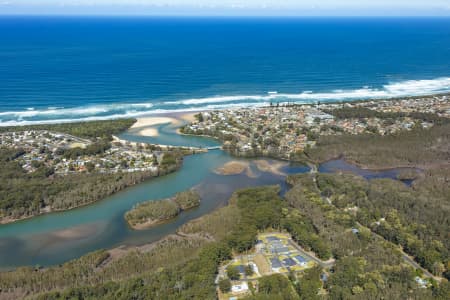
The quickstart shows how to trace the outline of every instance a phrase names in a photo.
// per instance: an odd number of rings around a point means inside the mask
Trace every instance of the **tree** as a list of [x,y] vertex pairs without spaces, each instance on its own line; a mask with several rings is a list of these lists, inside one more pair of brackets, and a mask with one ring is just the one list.
[[280,274],[272,274],[274,275],[264,276],[259,279],[259,292],[265,294],[271,294],[275,295],[277,294],[281,294],[286,297],[283,299],[289,299],[289,296],[292,292],[291,288],[291,284],[287,277]]
[[438,261],[435,261],[432,266],[432,270],[433,274],[437,276],[441,276],[444,271],[445,271],[445,267],[443,263]]
[[88,172],[92,172],[95,168],[95,165],[91,162],[87,162],[85,165],[86,168]]
[[254,273],[253,269],[251,265],[246,265],[245,268],[245,272],[246,276],[250,276],[254,274]]
[[320,267],[318,266],[307,270],[306,269],[305,273],[296,286],[296,289],[301,299],[314,299],[318,298],[318,292],[322,284],[320,280],[320,275],[322,271]]
[[201,113],[196,114],[194,117],[196,117],[198,121],[199,122],[203,122],[204,121],[203,114]]
[[219,288],[223,294],[224,293],[230,292],[231,288],[231,283],[229,279],[227,278],[223,278],[219,280]]
[[239,271],[236,266],[228,266],[226,272],[227,270],[227,276],[232,280],[238,280],[240,278],[240,274]]

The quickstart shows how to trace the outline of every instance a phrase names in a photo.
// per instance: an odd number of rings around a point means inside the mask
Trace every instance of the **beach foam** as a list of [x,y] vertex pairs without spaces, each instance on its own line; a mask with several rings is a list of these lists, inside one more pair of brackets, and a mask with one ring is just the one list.
[[41,124],[99,120],[133,117],[141,117],[156,114],[221,109],[237,107],[251,107],[267,105],[272,102],[314,103],[318,101],[347,101],[369,99],[379,99],[409,96],[416,96],[450,92],[450,77],[444,77],[435,79],[417,80],[409,80],[390,83],[378,88],[366,86],[358,89],[348,90],[336,90],[325,92],[304,91],[297,94],[293,93],[270,93],[259,95],[235,95],[185,99],[170,101],[157,101],[138,103],[126,103],[103,105],[94,105],[69,108],[61,108],[53,107],[45,109],[29,108],[22,111],[8,111],[0,112],[0,126],[7,126]]

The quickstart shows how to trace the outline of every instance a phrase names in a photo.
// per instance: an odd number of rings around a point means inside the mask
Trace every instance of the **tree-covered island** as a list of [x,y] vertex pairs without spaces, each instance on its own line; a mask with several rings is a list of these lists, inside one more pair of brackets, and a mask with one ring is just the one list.
[[150,227],[171,219],[177,216],[181,212],[196,207],[200,205],[200,195],[194,190],[190,190],[177,193],[174,197],[167,199],[152,201],[147,201],[139,204],[125,214],[125,218],[129,225],[134,229],[142,229]]

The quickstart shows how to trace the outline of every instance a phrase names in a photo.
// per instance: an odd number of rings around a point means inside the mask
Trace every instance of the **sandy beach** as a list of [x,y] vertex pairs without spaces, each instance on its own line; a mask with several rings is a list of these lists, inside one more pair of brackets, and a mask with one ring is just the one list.
[[184,121],[189,123],[194,121],[196,120],[195,115],[199,112],[186,112],[188,113],[184,113],[180,114],[179,118]]
[[134,123],[131,127],[132,129],[152,126],[169,123],[176,124],[181,122],[177,119],[172,117],[160,116],[153,116],[155,117],[148,116],[150,117],[146,117],[138,118],[136,123]]
[[159,135],[158,128],[155,127],[162,124],[172,124],[170,125],[178,127],[185,123],[189,123],[195,120],[195,112],[190,112],[188,113],[181,113],[176,115],[164,116],[150,116],[146,117],[138,118],[136,123],[132,125],[130,129],[137,129],[139,135],[146,136],[154,137]]

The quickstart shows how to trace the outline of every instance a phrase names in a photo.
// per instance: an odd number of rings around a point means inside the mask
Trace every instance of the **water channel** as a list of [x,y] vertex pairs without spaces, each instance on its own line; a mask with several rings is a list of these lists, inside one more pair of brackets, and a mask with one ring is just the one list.
[[[52,213],[0,226],[0,269],[4,270],[26,265],[56,265],[98,249],[110,248],[122,245],[139,245],[156,241],[169,234],[174,233],[177,228],[188,221],[201,216],[225,204],[234,190],[246,187],[271,184],[281,184],[282,190],[286,190],[285,176],[277,172],[263,172],[250,159],[250,172],[234,175],[219,175],[214,170],[235,158],[220,150],[213,150],[208,152],[185,157],[183,165],[179,171],[162,177],[156,178],[126,189],[93,204],[68,211]],[[148,200],[154,200],[172,196],[176,193],[193,187],[199,191],[202,201],[198,208],[184,212],[172,221],[146,230],[135,231],[129,228],[124,219],[124,213],[138,203]],[[181,146],[211,147],[219,145],[218,141],[209,138],[178,135],[171,124],[156,125],[160,135],[153,137],[140,136],[134,129],[124,133],[119,137],[131,141],[176,145]],[[395,179],[401,169],[378,171],[363,170],[340,160],[326,162],[318,167],[320,172],[346,171],[356,173],[369,179],[386,177]],[[286,174],[309,172],[309,167],[287,163],[281,170]],[[276,162],[269,160],[269,164]]]

